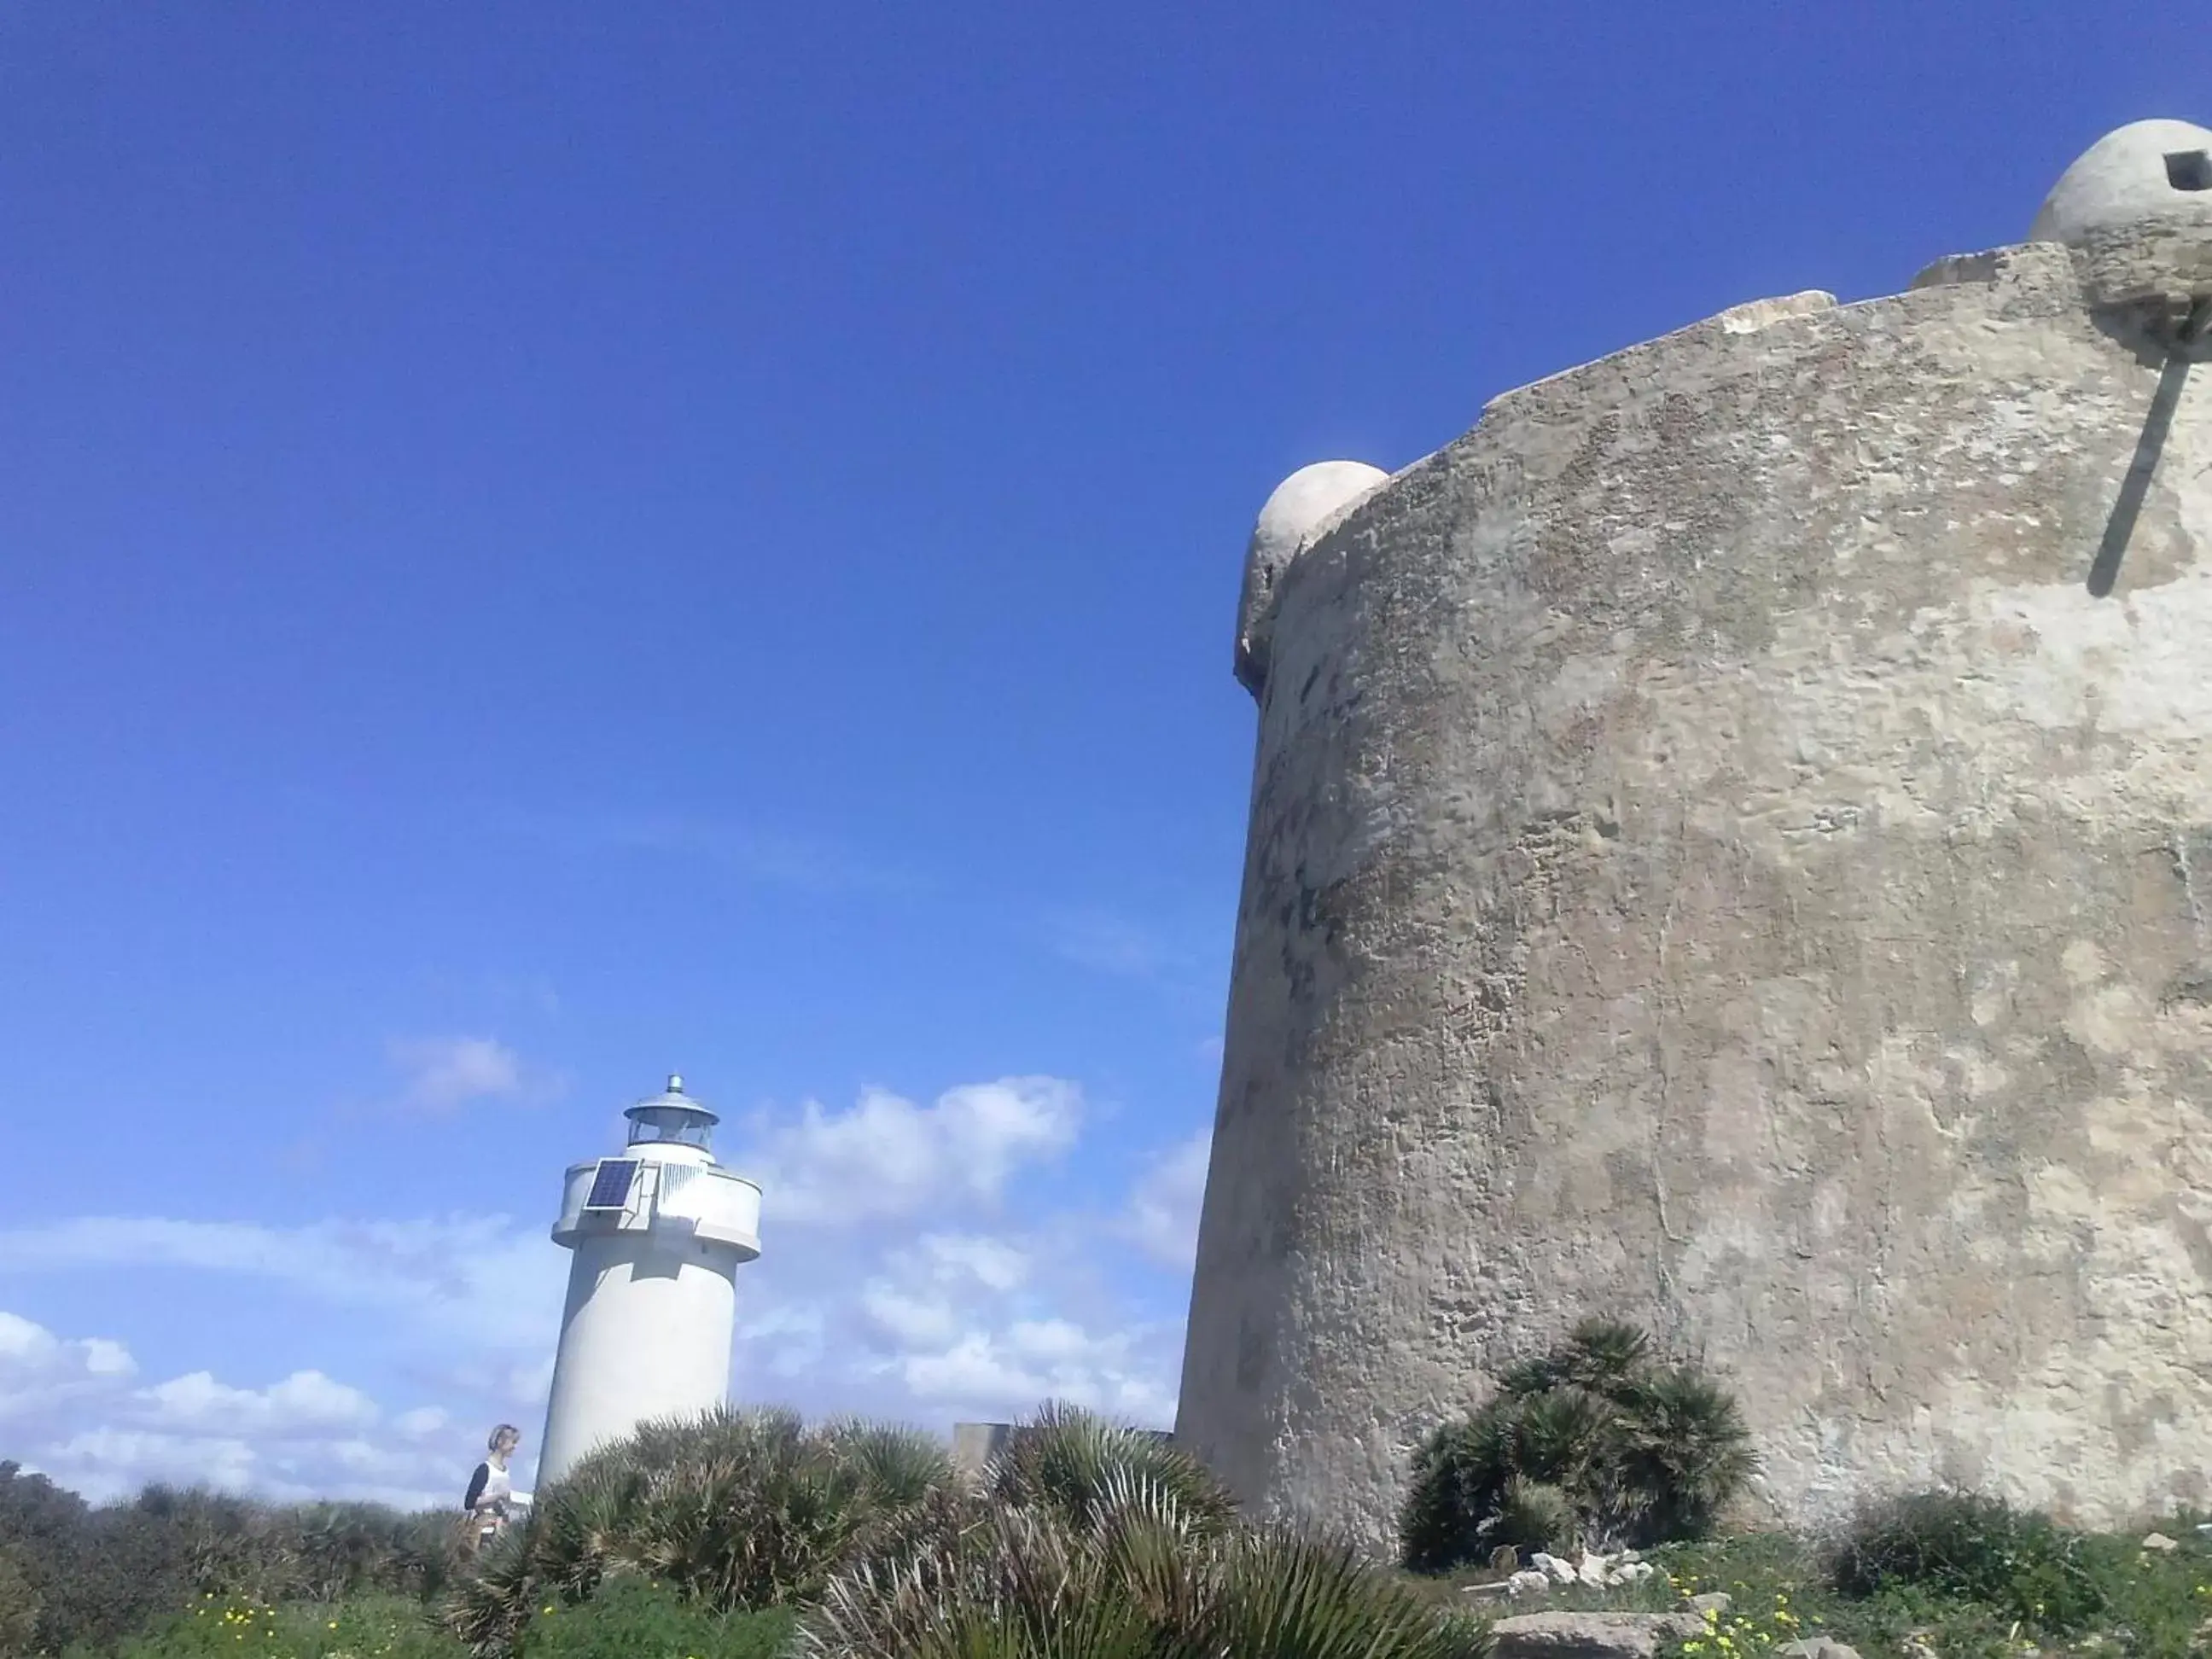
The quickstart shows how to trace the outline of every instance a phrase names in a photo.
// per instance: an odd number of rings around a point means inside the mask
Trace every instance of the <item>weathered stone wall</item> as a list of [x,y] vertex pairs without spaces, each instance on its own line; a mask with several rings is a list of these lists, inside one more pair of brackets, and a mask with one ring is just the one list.
[[1261,1510],[1388,1534],[1417,1437],[1585,1315],[1634,1318],[1734,1383],[1767,1461],[1761,1501],[1796,1519],[1835,1515],[1859,1492],[1960,1480],[2091,1521],[2212,1494],[2212,365],[2191,385],[2138,313],[2095,310],[2131,257],[2038,244],[1949,264],[1911,293],[1858,305],[1751,307],[1500,398],[1474,432],[1359,502],[1276,580],[1223,1077],[1176,1432]]

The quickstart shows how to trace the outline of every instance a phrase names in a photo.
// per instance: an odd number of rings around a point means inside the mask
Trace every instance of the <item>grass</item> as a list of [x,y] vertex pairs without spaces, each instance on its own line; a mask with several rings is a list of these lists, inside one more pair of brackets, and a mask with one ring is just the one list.
[[190,1611],[162,1621],[146,1633],[127,1638],[114,1649],[118,1659],[465,1659],[460,1642],[438,1626],[421,1601],[394,1595],[363,1595],[331,1603],[264,1604],[248,1598],[219,1598],[209,1595]]
[[724,1613],[685,1599],[667,1584],[629,1576],[606,1581],[589,1601],[569,1607],[548,1603],[525,1629],[517,1649],[519,1659],[775,1659],[788,1650],[797,1617],[787,1608]]
[[1515,1601],[1468,1595],[1465,1587],[1492,1581],[1499,1575],[1485,1569],[1419,1580],[1437,1600],[1497,1609],[1500,1615],[1563,1609],[1681,1610],[1692,1595],[1719,1590],[1732,1598],[1727,1612],[1709,1621],[1708,1633],[1674,1650],[1687,1659],[1757,1659],[1801,1637],[1823,1635],[1849,1644],[1867,1659],[2024,1659],[2030,1656],[2096,1656],[2096,1659],[2200,1659],[2212,1653],[2212,1547],[2184,1516],[2158,1528],[2179,1546],[2169,1553],[2142,1550],[2143,1533],[2075,1535],[2074,1558],[2088,1595],[2063,1611],[2031,1599],[2039,1563],[2029,1559],[2018,1583],[1971,1593],[1889,1578],[1858,1595],[1838,1589],[1833,1552],[1782,1534],[1753,1534],[1662,1547],[1646,1553],[1662,1573],[1639,1583],[1604,1589],[1571,1585]]
[[[324,1604],[309,1602],[270,1606],[246,1599],[205,1597],[197,1607],[119,1645],[115,1659],[465,1659],[466,1649],[422,1602],[410,1598],[368,1595]],[[796,1617],[786,1609],[755,1613],[720,1613],[686,1600],[667,1584],[623,1575],[609,1580],[590,1601],[571,1606],[546,1605],[526,1628],[518,1649],[519,1659],[778,1659],[789,1647]],[[90,1659],[82,1649],[74,1659]]]

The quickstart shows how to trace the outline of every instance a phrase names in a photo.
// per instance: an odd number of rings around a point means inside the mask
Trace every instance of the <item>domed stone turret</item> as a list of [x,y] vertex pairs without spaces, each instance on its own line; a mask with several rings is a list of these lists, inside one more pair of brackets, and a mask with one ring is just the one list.
[[2164,219],[2212,222],[2212,130],[2172,119],[2149,119],[2130,124],[2106,135],[2067,168],[2046,198],[2030,230],[2030,240],[2079,243],[2094,234]]
[[1235,668],[1237,678],[1256,696],[1265,683],[1267,654],[1264,617],[1273,587],[1298,551],[1337,514],[1389,477],[1380,468],[1358,461],[1331,460],[1303,466],[1277,486],[1261,508],[1249,544],[1240,602]]

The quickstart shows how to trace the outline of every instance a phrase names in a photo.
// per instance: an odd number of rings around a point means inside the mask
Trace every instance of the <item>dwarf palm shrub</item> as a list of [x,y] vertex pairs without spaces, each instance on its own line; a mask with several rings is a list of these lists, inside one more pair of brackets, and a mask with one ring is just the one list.
[[593,1453],[559,1484],[540,1493],[529,1517],[491,1547],[458,1586],[447,1606],[450,1626],[479,1654],[507,1653],[538,1607],[586,1601],[606,1578],[630,1573],[664,1582],[714,1613],[809,1602],[818,1596],[827,1576],[870,1539],[894,1532],[903,1518],[956,1484],[947,1454],[933,1438],[906,1430],[842,1422],[810,1430],[788,1411],[722,1409],[696,1418],[647,1424],[630,1438]]
[[1485,1557],[1500,1545],[1564,1549],[1650,1544],[1703,1537],[1758,1467],[1747,1430],[1733,1395],[1693,1368],[1664,1366],[1653,1359],[1646,1334],[1630,1325],[1594,1320],[1578,1326],[1559,1348],[1505,1372],[1497,1395],[1470,1415],[1439,1426],[1418,1449],[1398,1532],[1407,1565],[1434,1572]]
[[1237,1527],[1227,1496],[1194,1460],[1152,1437],[1066,1408],[1053,1408],[1017,1432],[977,1492],[939,1505],[933,1526],[881,1544],[828,1583],[822,1604],[801,1628],[800,1651],[822,1659],[1207,1659],[1222,1655],[1267,1655],[1272,1659],[1481,1659],[1490,1644],[1479,1626],[1443,1618],[1398,1581],[1364,1563],[1350,1548]]
[[1091,1528],[1109,1503],[1139,1482],[1158,1490],[1191,1527],[1209,1533],[1220,1531],[1235,1515],[1234,1503],[1215,1477],[1191,1454],[1154,1433],[1122,1425],[1076,1407],[1054,1403],[1045,1406],[1032,1420],[1018,1427],[985,1472],[983,1487],[998,1503],[1053,1510],[1079,1528]]

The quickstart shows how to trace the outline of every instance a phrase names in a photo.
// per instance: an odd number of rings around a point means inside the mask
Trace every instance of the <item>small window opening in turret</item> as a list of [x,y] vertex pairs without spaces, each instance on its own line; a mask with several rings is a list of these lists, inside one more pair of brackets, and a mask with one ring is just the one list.
[[2195,192],[2212,189],[2212,155],[2203,149],[2169,152],[2163,157],[2169,184],[2178,191]]

